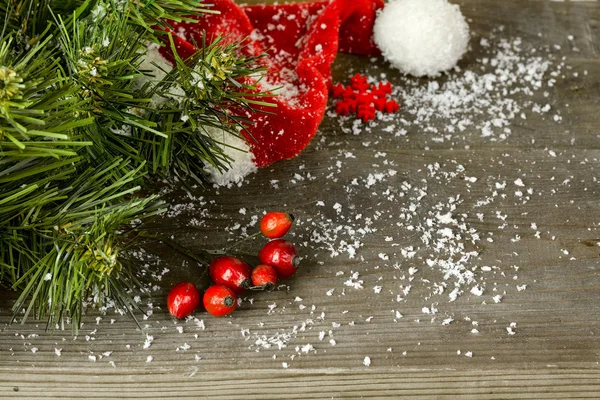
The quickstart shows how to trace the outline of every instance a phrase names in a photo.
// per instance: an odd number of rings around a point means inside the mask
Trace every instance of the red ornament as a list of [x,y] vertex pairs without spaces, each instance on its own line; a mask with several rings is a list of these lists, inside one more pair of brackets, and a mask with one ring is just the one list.
[[211,279],[217,284],[226,286],[233,290],[236,294],[240,294],[246,289],[251,286],[251,267],[241,259],[230,256],[222,256],[216,258],[210,263],[209,272]]
[[385,98],[387,94],[382,91],[378,89],[377,85],[373,84],[370,89],[372,94],[377,97],[381,98]]
[[349,99],[345,102],[348,104],[348,108],[350,112],[351,113],[355,113],[357,109],[357,101],[352,99]]
[[337,98],[343,95],[343,94],[346,90],[344,86],[340,83],[338,83],[332,87],[332,94],[334,98]]
[[237,298],[235,293],[229,288],[223,285],[213,285],[208,288],[204,294],[203,299],[203,303],[206,311],[213,315],[218,317],[227,315],[233,312],[237,307]]
[[371,93],[365,92],[361,93],[357,96],[357,102],[359,106],[362,105],[369,105],[373,102],[374,98],[374,97]]
[[352,86],[347,86],[345,91],[342,94],[343,101],[344,100],[346,101],[351,100],[356,100],[357,96],[357,92],[354,91],[351,87]]
[[373,99],[373,103],[377,111],[384,111],[385,109],[386,102],[386,98],[384,97],[378,97]]
[[351,88],[359,92],[363,92],[369,88],[369,84],[367,82],[367,78],[358,73],[357,74],[350,78]]
[[399,110],[399,104],[394,100],[388,100],[388,95],[392,94],[392,87],[389,82],[376,84],[371,85],[367,83],[367,77],[357,74],[350,78],[351,85],[345,87],[341,84],[337,84],[333,86],[333,97],[342,99],[335,102],[335,110],[338,115],[347,115],[356,113],[357,117],[365,123],[376,119],[376,111],[392,113]]
[[375,107],[374,107],[370,105],[362,104],[364,105],[359,105],[357,112],[357,116],[365,123],[371,121],[375,119]]
[[338,101],[336,104],[336,113],[339,115],[347,115],[351,113],[352,112],[350,109],[350,105],[348,102],[344,101]]
[[295,246],[290,242],[282,239],[278,239],[269,242],[261,249],[258,256],[261,264],[266,264],[272,266],[277,272],[278,277],[284,279],[293,275],[296,271],[299,264],[299,260]]
[[254,286],[266,288],[264,289],[268,290],[272,290],[275,286],[277,282],[277,272],[271,265],[262,264],[255,267],[252,272],[252,282]]
[[399,110],[399,105],[395,100],[391,100],[385,103],[385,110],[387,113],[391,113],[395,112]]
[[182,282],[175,285],[169,292],[167,296],[167,306],[171,315],[178,319],[182,319],[191,314],[198,306],[200,302],[200,293],[194,284],[190,282]]
[[390,94],[391,96],[392,90],[391,83],[389,82],[385,82],[387,83],[380,82],[378,86],[378,89],[382,92],[386,94]]

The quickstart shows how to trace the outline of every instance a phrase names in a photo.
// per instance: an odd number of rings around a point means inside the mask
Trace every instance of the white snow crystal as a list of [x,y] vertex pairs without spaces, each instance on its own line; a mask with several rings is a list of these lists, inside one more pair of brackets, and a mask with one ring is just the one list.
[[521,178],[519,178],[515,180],[514,183],[517,186],[523,187],[524,185],[524,184]]
[[484,291],[481,287],[475,286],[470,290],[471,293],[477,296],[481,296],[484,292]]
[[144,343],[143,345],[143,349],[147,349],[151,346],[154,339],[154,337],[150,335],[146,334],[146,338]]
[[356,289],[361,289],[363,288],[362,283],[363,285],[364,281],[359,279],[359,274],[358,272],[354,272],[352,276],[346,281],[343,283],[347,286],[352,287]]
[[314,348],[310,343],[301,347],[301,351],[304,353],[308,353],[309,351],[314,350]]

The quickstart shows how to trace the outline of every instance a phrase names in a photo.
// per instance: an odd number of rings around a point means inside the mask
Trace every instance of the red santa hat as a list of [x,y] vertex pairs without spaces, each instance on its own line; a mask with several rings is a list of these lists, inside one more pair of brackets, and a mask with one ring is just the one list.
[[[185,59],[196,51],[192,43],[202,43],[204,32],[209,40],[224,36],[233,40],[248,38],[251,42],[247,49],[254,55],[267,53],[266,63],[268,68],[265,81],[258,84],[263,89],[270,87],[283,87],[272,100],[277,105],[276,109],[264,108],[269,114],[259,113],[253,114],[254,124],[247,127],[246,137],[255,163],[258,167],[264,167],[277,161],[294,157],[309,144],[324,116],[331,82],[331,66],[338,52],[344,52],[367,56],[381,54],[373,39],[373,31],[378,11],[384,7],[383,0],[332,0],[290,4],[238,6],[231,0],[213,0],[214,8],[220,14],[207,14],[197,23],[173,23],[175,31],[184,34],[174,37],[178,54]],[[391,11],[379,29],[380,47],[392,62],[398,61],[393,48],[401,47],[402,53],[410,52],[410,48],[394,41],[394,36],[385,36],[380,33],[394,23],[393,19],[408,18],[402,26],[410,25],[411,16],[402,11],[419,4],[430,3],[422,10],[426,15],[442,3],[448,6],[447,0],[396,0],[385,7]],[[161,51],[166,58],[170,58],[169,49],[165,47]],[[394,64],[402,69],[402,60]],[[463,48],[459,57],[466,49],[466,40]],[[422,21],[412,21],[418,26]]]

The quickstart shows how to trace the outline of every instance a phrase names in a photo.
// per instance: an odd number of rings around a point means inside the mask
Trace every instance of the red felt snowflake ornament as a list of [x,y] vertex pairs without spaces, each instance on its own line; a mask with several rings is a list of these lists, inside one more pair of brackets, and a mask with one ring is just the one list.
[[332,96],[337,99],[335,106],[336,114],[345,116],[354,114],[365,123],[376,119],[376,111],[389,113],[393,113],[398,111],[400,107],[397,101],[389,98],[392,93],[392,87],[390,82],[381,82],[372,85],[368,83],[368,78],[358,73],[350,78],[350,86],[344,86],[341,82],[332,87]]

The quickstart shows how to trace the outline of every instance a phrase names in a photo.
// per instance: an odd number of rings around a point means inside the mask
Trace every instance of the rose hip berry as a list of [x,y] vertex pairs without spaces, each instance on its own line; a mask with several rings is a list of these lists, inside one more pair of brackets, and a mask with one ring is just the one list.
[[175,285],[169,292],[167,298],[167,306],[171,315],[179,319],[182,319],[191,314],[198,306],[200,302],[200,293],[194,284],[190,282],[182,282]]
[[295,246],[290,242],[282,239],[278,239],[269,242],[263,247],[259,253],[259,260],[261,264],[266,264],[272,266],[277,272],[278,277],[284,279],[293,275],[296,271],[299,264],[299,260]]
[[229,287],[237,294],[241,293],[246,289],[251,286],[251,267],[241,259],[230,256],[222,256],[216,258],[210,263],[209,270],[210,276],[215,283]]
[[264,236],[271,239],[275,239],[283,237],[288,231],[292,225],[294,218],[291,214],[284,212],[269,212],[262,217],[260,224],[260,228]]
[[233,312],[237,306],[237,297],[233,290],[226,286],[217,284],[209,287],[204,294],[203,299],[203,303],[206,311],[213,315],[218,317],[227,315]]
[[275,286],[277,282],[277,272],[272,266],[263,264],[256,266],[252,271],[251,277],[253,286],[262,287],[266,290],[272,290]]

